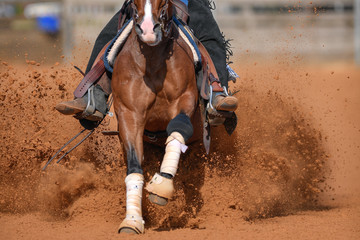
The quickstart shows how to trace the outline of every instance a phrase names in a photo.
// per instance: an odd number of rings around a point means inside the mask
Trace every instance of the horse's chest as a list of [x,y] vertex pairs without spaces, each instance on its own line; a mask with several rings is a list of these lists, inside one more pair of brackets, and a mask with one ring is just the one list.
[[160,115],[159,119],[160,118],[164,118],[167,116],[171,116],[173,112],[177,109],[177,105],[179,100],[179,94],[174,94],[174,92],[168,91],[160,91],[156,96],[155,94],[155,98],[151,107],[149,110],[149,115],[153,115],[155,117]]

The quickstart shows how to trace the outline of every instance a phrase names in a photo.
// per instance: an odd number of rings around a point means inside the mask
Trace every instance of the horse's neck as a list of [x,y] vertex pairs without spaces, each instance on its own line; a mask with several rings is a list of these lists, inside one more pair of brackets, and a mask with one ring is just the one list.
[[170,39],[166,39],[164,40],[156,46],[149,46],[143,43],[141,43],[139,44],[140,48],[140,52],[144,55],[146,59],[154,61],[159,61],[160,59],[164,59],[168,58],[169,53],[171,50],[171,41]]
[[138,40],[137,36],[135,36],[132,40],[134,41],[134,45],[136,45],[131,53],[132,53],[135,59],[137,59],[139,55],[142,55],[146,60],[146,65],[156,71],[156,68],[160,68],[163,67],[167,59],[171,56],[172,52],[172,44],[173,44],[171,39],[163,39],[163,41],[156,46],[149,46],[146,44]]

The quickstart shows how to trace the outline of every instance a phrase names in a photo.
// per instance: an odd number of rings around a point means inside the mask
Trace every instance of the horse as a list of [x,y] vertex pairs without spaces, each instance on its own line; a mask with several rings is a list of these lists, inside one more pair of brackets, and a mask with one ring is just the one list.
[[161,205],[166,205],[167,201],[173,196],[174,190],[173,178],[177,170],[181,152],[185,152],[187,143],[194,134],[194,119],[199,106],[199,94],[196,82],[196,76],[193,53],[181,37],[173,21],[174,9],[174,4],[172,0],[133,0],[132,7],[134,12],[132,29],[127,39],[115,60],[111,84],[115,114],[117,118],[119,137],[126,157],[127,167],[127,175],[125,179],[126,187],[126,216],[120,225],[118,232],[134,233],[139,234],[144,233],[144,224],[141,205],[144,182],[144,177],[141,165],[144,158],[144,151],[143,147],[144,131],[155,132],[167,132],[165,152],[159,173],[156,173],[146,187],[149,193],[149,198],[151,202]]

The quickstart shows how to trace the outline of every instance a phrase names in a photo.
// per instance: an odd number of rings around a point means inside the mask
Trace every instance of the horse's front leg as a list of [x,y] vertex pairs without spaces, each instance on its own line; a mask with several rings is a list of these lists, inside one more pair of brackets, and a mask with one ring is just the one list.
[[185,143],[193,134],[193,127],[189,117],[183,113],[179,113],[175,118],[171,120],[167,127],[168,137],[166,143],[165,153],[160,169],[160,173],[155,174],[152,179],[149,183],[146,188],[150,193],[149,197],[150,201],[156,204],[163,206],[167,204],[168,200],[173,196],[174,190],[173,178],[176,174],[181,153],[186,151],[187,147]]
[[123,144],[123,147],[125,151],[127,160],[127,177],[125,178],[126,188],[126,217],[120,225],[119,232],[135,233],[139,234],[144,232],[144,223],[142,215],[142,208],[141,204],[142,200],[142,192],[144,181],[143,172],[141,166],[141,162],[143,158],[143,136],[144,126],[142,116],[138,116],[133,112],[122,110],[121,112],[117,112],[120,138]]

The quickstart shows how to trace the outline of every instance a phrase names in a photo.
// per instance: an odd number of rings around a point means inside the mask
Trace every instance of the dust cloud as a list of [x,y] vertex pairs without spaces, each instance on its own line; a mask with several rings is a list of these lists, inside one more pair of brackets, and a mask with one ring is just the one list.
[[[292,100],[272,91],[262,93],[253,88],[241,86],[237,95],[241,104],[237,113],[239,122],[237,129],[232,137],[228,137],[220,126],[213,132],[212,153],[206,157],[201,143],[194,143],[180,164],[179,171],[175,181],[177,191],[174,199],[166,209],[150,205],[144,196],[144,217],[148,227],[167,229],[199,226],[199,222],[207,216],[221,214],[219,210],[225,206],[242,218],[248,220],[293,214],[300,210],[315,208],[319,206],[319,194],[327,188],[326,181],[329,171],[322,135],[303,114],[301,108]],[[33,61],[28,61],[27,65],[19,67],[3,62],[1,68],[1,94],[0,103],[2,144],[0,148],[1,156],[0,212],[17,213],[25,213],[39,211],[57,218],[66,218],[83,214],[90,216],[95,212],[100,212],[112,219],[124,215],[125,193],[123,181],[125,177],[125,164],[119,142],[116,137],[103,136],[100,131],[111,129],[114,125],[113,119],[106,120],[104,124],[88,141],[58,164],[52,163],[45,173],[40,169],[60,146],[81,129],[76,120],[59,114],[53,109],[58,101],[71,99],[71,93],[80,76],[75,70],[57,63],[49,68]],[[150,180],[152,174],[158,170],[163,149],[152,145],[146,145],[146,153],[144,166],[146,180]]]

